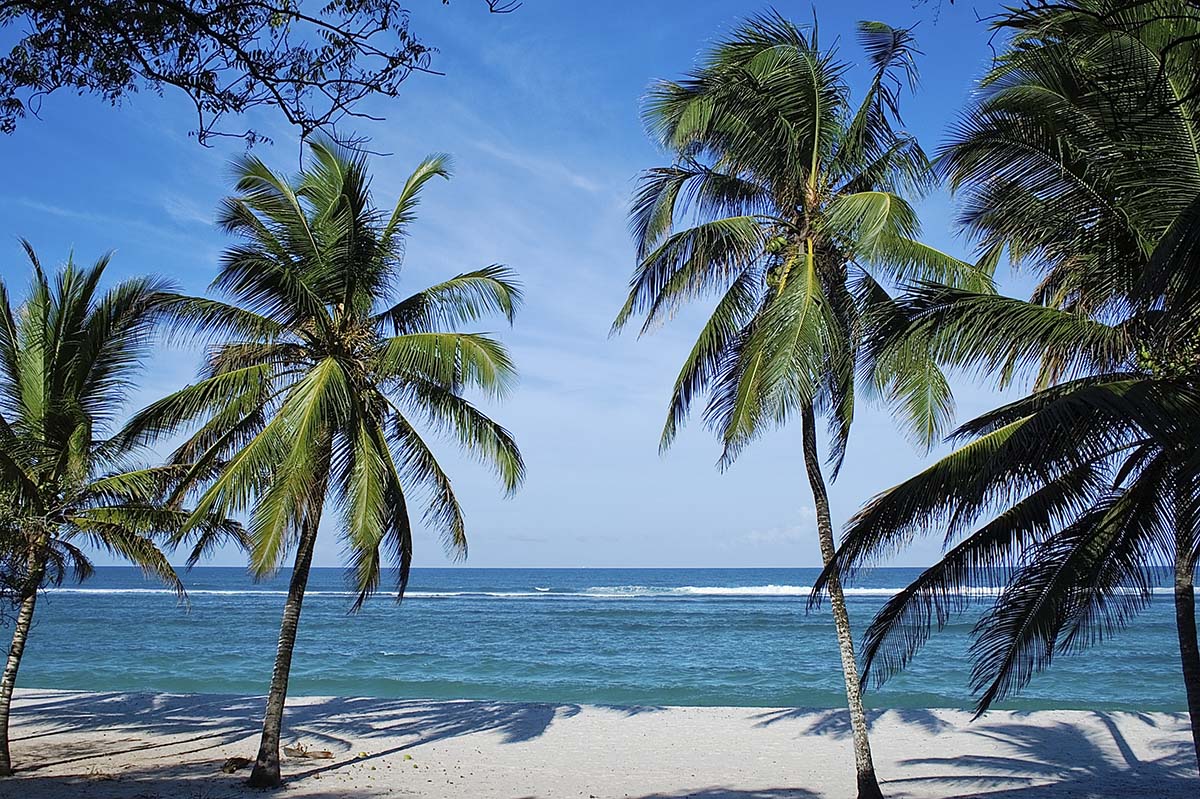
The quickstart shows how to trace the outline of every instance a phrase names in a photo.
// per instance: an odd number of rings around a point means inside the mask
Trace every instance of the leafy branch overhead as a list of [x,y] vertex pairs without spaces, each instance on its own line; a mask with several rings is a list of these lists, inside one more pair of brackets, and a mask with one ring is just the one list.
[[[373,118],[358,105],[372,96],[396,97],[401,84],[413,71],[429,72],[435,48],[422,42],[410,29],[409,11],[397,0],[123,0],[0,0],[0,30],[20,38],[0,60],[0,130],[10,133],[29,115],[37,116],[46,97],[59,89],[95,95],[115,104],[142,89],[161,94],[168,88],[182,91],[195,106],[196,122],[192,132],[203,145],[212,136],[234,136],[252,143],[270,139],[254,129],[225,130],[224,119],[263,106],[278,110],[305,137],[320,129],[336,137],[336,125],[347,117]],[[521,5],[509,0],[484,0],[490,13],[510,13]]]

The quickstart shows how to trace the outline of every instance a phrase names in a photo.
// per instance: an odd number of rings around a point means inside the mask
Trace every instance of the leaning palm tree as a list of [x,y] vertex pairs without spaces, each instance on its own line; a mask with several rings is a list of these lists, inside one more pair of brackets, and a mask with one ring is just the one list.
[[[898,107],[902,87],[916,83],[911,33],[874,22],[859,23],[859,38],[870,56],[871,74],[865,97],[854,106],[844,76],[848,66],[818,45],[817,36],[774,14],[752,18],[719,44],[685,80],[659,82],[649,93],[645,114],[648,128],[674,162],[645,172],[631,212],[639,259],[626,303],[613,326],[621,329],[634,315],[644,315],[643,334],[692,299],[711,294],[721,295],[676,381],[661,444],[668,448],[698,395],[709,395],[704,418],[723,440],[722,468],[763,430],[800,416],[803,459],[814,500],[822,559],[829,561],[835,550],[829,501],[817,446],[817,412],[829,417],[834,477],[840,465],[853,416],[856,368],[868,375],[867,386],[893,402],[899,417],[918,439],[930,440],[949,415],[947,383],[925,355],[925,343],[913,338],[859,362],[863,329],[900,323],[888,289],[898,279],[935,279],[978,290],[991,287],[987,270],[956,260],[917,241],[918,219],[904,195],[921,190],[929,176],[929,164],[915,139],[901,130]],[[853,732],[859,797],[880,797],[870,750],[849,621],[842,591],[832,588],[832,605]]]
[[[320,524],[328,505],[336,512],[359,607],[380,585],[385,556],[397,567],[397,597],[402,596],[409,576],[413,539],[410,503],[425,501],[424,523],[440,531],[451,553],[466,555],[465,522],[451,483],[420,432],[421,426],[447,435],[496,471],[507,491],[515,490],[525,474],[522,459],[511,435],[472,404],[466,393],[498,397],[511,386],[516,372],[504,347],[490,335],[453,331],[496,312],[510,321],[521,297],[510,270],[496,265],[462,274],[397,302],[391,295],[400,273],[403,246],[423,186],[432,178],[449,176],[446,157],[426,159],[408,179],[390,214],[372,206],[366,159],[321,141],[310,146],[311,164],[292,180],[274,173],[249,156],[237,165],[237,195],[225,200],[220,222],[241,241],[227,250],[212,288],[232,300],[194,299],[177,309],[192,325],[217,337],[200,380],[149,407],[131,421],[126,432],[133,438],[155,438],[193,424],[193,432],[174,455],[175,462],[194,464],[195,515],[249,513],[250,567],[257,578],[274,572],[294,553],[258,756],[249,782],[256,786],[280,785],[279,741],[294,644]],[[206,481],[202,473],[216,466],[216,478]]]
[[903,303],[908,329],[929,339],[934,358],[998,375],[1002,384],[1024,377],[1031,395],[963,424],[953,438],[969,442],[915,477],[876,497],[854,518],[828,575],[847,575],[926,532],[944,531],[946,555],[883,608],[865,633],[865,670],[881,681],[908,664],[933,631],[972,603],[980,586],[1004,586],[974,628],[972,683],[980,712],[1022,688],[1057,656],[1111,637],[1148,603],[1164,571],[1171,576],[1182,670],[1196,753],[1200,760],[1200,669],[1194,585],[1200,550],[1200,185],[1200,9],[1189,3],[1077,0],[1013,10],[998,23],[1014,35],[942,156],[953,187],[963,196],[962,225],[987,248],[1003,247],[1042,275],[1031,301],[931,287],[916,288]]
[[[170,286],[154,278],[132,278],[102,293],[99,286],[108,263],[107,256],[86,269],[69,260],[53,279],[46,274],[29,243],[23,243],[35,273],[25,301],[13,309],[7,286],[0,280],[0,571],[0,588],[16,608],[12,639],[0,684],[0,777],[12,774],[8,729],[11,702],[40,590],[72,576],[81,580],[93,573],[87,549],[98,549],[129,561],[183,594],[182,584],[159,546],[182,533],[191,513],[161,501],[181,470],[162,467],[134,469],[137,448],[107,433],[123,409],[156,325],[170,312]],[[238,524],[200,516],[192,529],[199,533],[191,556],[194,563],[207,549],[241,533]]]

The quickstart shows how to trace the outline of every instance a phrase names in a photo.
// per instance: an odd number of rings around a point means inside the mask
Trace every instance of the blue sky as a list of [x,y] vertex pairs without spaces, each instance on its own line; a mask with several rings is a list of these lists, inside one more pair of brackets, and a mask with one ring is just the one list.
[[[522,384],[511,398],[490,410],[517,435],[529,466],[528,482],[515,498],[504,499],[488,474],[447,447],[442,449],[468,516],[471,566],[812,566],[819,562],[810,499],[799,454],[799,427],[783,429],[756,444],[724,475],[715,470],[718,446],[703,426],[694,422],[664,458],[656,450],[669,388],[706,310],[700,306],[640,342],[631,333],[610,339],[608,327],[623,299],[634,258],[624,216],[637,173],[664,160],[643,134],[638,101],[652,79],[682,74],[706,45],[764,4],[736,2],[528,0],[515,15],[487,15],[474,0],[420,1],[413,12],[414,28],[440,49],[434,65],[446,76],[413,76],[398,98],[368,106],[387,121],[360,125],[383,156],[373,161],[377,202],[390,205],[408,171],[428,152],[449,152],[456,162],[454,179],[429,186],[408,248],[406,288],[416,289],[448,275],[490,263],[508,263],[522,275],[528,300],[513,329],[502,331],[521,368]],[[28,272],[16,238],[29,237],[47,264],[61,261],[71,249],[83,261],[115,249],[111,278],[149,272],[170,275],[188,291],[204,291],[226,239],[212,224],[217,203],[229,191],[228,162],[243,149],[233,141],[202,149],[187,134],[193,123],[182,97],[142,93],[113,109],[98,100],[59,94],[46,99],[40,115],[0,142],[8,188],[0,199],[0,274],[20,294]],[[989,3],[947,5],[936,18],[930,6],[844,0],[816,4],[823,42],[835,41],[846,59],[861,60],[852,29],[859,18],[918,27],[922,89],[906,106],[906,121],[929,149],[936,145],[991,57],[986,27],[975,18],[992,10]],[[861,408],[845,467],[831,494],[837,524],[869,496],[916,471],[924,458],[893,429],[885,410]],[[185,383],[196,371],[196,353],[163,346],[149,364],[137,404]],[[295,170],[299,152],[293,133],[270,116],[255,116],[248,122],[276,139],[255,152],[279,170]],[[950,199],[936,194],[921,204],[926,240],[960,255],[969,252],[953,235]],[[961,414],[995,404],[994,392],[961,379],[956,383]],[[419,537],[416,566],[448,564],[434,535]],[[896,565],[927,564],[936,552],[936,537],[898,557]],[[317,565],[337,565],[340,545],[331,527],[319,545]],[[779,11],[807,22],[813,11],[808,3],[778,3]],[[240,564],[237,552],[222,552],[213,563]]]

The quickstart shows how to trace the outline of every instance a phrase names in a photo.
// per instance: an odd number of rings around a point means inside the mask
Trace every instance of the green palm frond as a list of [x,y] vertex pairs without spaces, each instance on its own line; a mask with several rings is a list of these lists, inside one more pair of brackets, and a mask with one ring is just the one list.
[[409,406],[413,412],[424,416],[434,429],[452,436],[467,453],[494,471],[507,493],[514,493],[524,480],[526,471],[524,462],[513,435],[461,396],[434,382],[413,380],[406,392]]
[[742,331],[761,306],[761,289],[758,275],[748,271],[734,281],[710,317],[688,356],[676,380],[660,442],[660,450],[665,451],[673,441],[679,428],[688,416],[693,399],[707,389],[720,373]]
[[652,168],[641,176],[630,214],[630,227],[638,247],[638,257],[643,260],[658,246],[680,220],[693,213],[702,218],[721,218],[732,215],[769,213],[771,209],[769,190],[746,175],[732,175],[696,162],[687,161],[668,167]]
[[[612,325],[615,333],[640,316],[642,335],[692,301],[714,295],[721,298],[679,373],[660,444],[668,446],[699,396],[707,395],[703,419],[723,440],[722,466],[728,466],[750,440],[807,407],[818,409],[830,421],[830,461],[836,477],[854,417],[856,365],[874,319],[849,286],[852,271],[867,267],[887,282],[938,280],[979,292],[992,291],[991,261],[969,264],[917,241],[920,226],[909,200],[930,184],[934,174],[918,142],[899,127],[900,94],[915,84],[915,43],[910,32],[871,22],[860,24],[860,38],[871,65],[871,81],[859,104],[853,106],[844,74],[848,65],[817,44],[815,33],[773,12],[746,20],[701,59],[700,67],[681,79],[653,85],[643,107],[647,127],[674,161],[643,173],[629,217],[639,256],[627,300]],[[888,362],[904,390],[877,394],[890,401],[916,401],[918,384],[933,388],[924,405],[929,416],[948,416],[949,389],[934,365],[913,355]]]
[[1025,549],[1047,539],[1097,499],[1103,487],[1102,476],[1089,464],[1067,473],[1028,495],[947,550],[943,557],[887,602],[864,631],[862,651],[863,665],[862,678],[880,685],[906,667],[929,638],[935,626],[939,631],[974,602],[986,601],[993,588],[1003,585],[1022,560]]
[[438,329],[456,329],[465,324],[472,323],[492,314],[499,314],[511,324],[523,298],[521,288],[514,271],[502,265],[492,265],[482,269],[462,274],[412,295],[379,314],[379,319],[388,323],[396,335]]
[[1131,356],[1131,342],[1123,330],[1074,312],[1060,310],[990,293],[980,294],[938,285],[925,285],[914,290],[900,302],[906,316],[912,320],[911,332],[928,336],[935,358],[943,365],[972,369],[985,374],[999,374],[1002,387],[1018,376],[1035,370],[1047,361],[1055,362],[1058,375],[1068,376],[1113,370],[1127,364]]
[[[876,388],[888,389],[887,362],[910,347],[947,365],[996,375],[1003,386],[1025,376],[1032,378],[1031,393],[962,424],[951,438],[968,442],[920,474],[877,496],[853,518],[828,575],[850,579],[855,570],[903,547],[916,536],[945,530],[945,557],[885,606],[868,628],[864,647],[868,666],[881,681],[908,664],[924,642],[983,584],[1003,588],[974,629],[972,685],[981,711],[1018,691],[1058,656],[1112,637],[1150,600],[1158,566],[1175,572],[1177,608],[1186,608],[1200,548],[1196,530],[1200,432],[1195,261],[1200,204],[1200,79],[1194,61],[1200,50],[1200,10],[1188,4],[1162,1],[1074,0],[1008,8],[993,23],[1010,37],[937,160],[959,198],[961,227],[980,244],[981,263],[994,265],[1002,252],[1038,277],[1030,302],[996,295],[991,289],[918,285],[892,305],[880,296],[878,318],[867,330],[864,364]],[[1181,652],[1193,622],[1181,609]]]
[[504,345],[490,336],[476,333],[452,333],[418,332],[395,336],[384,341],[378,361],[380,379],[405,381],[407,376],[430,381],[457,391],[465,387],[481,390],[494,397],[504,397],[512,388],[516,378],[515,367]]
[[413,485],[421,487],[429,497],[423,519],[438,531],[448,554],[455,559],[465,558],[467,554],[466,527],[462,509],[449,478],[420,434],[401,414],[395,413],[392,417],[388,435],[394,453],[398,473]]
[[1077,431],[1082,437],[1078,445],[1084,448],[1093,437],[1098,441],[1106,438],[1109,446],[1116,447],[1129,437],[1154,439],[1161,447],[1186,449],[1200,432],[1200,389],[1174,380],[1148,380],[1135,373],[1084,378],[1043,390],[980,415],[962,424],[951,436],[958,439],[980,435],[1022,419],[1037,420],[1040,426]]
[[[34,272],[27,298],[14,309],[6,287],[0,293],[0,493],[4,498],[4,528],[0,579],[21,598],[42,585],[57,584],[71,576],[82,581],[93,573],[85,545],[133,563],[182,594],[183,587],[163,550],[192,537],[175,537],[190,512],[167,507],[167,498],[184,470],[179,467],[145,467],[136,465],[144,438],[112,431],[157,332],[170,318],[174,287],[156,277],[134,277],[102,290],[108,255],[84,269],[70,259],[54,274],[48,274],[28,242],[23,242]],[[239,539],[239,527],[231,520],[210,518],[206,532],[214,544]]]
[[438,154],[425,158],[407,179],[391,215],[380,236],[381,246],[387,250],[392,239],[405,234],[409,225],[415,220],[415,210],[419,202],[420,191],[427,182],[436,177],[449,179],[451,175],[451,159],[446,154]]
[[825,210],[824,222],[831,236],[842,242],[852,243],[854,247],[852,254],[865,256],[878,253],[882,242],[898,239],[909,239],[919,233],[919,224],[915,211],[904,199],[890,192],[877,190],[855,192],[839,195],[830,202]]
[[172,333],[184,336],[189,340],[210,338],[217,340],[230,337],[263,340],[271,340],[284,334],[286,328],[273,320],[234,305],[208,298],[178,295],[165,299],[166,311],[170,318],[169,328]]
[[262,385],[274,375],[271,364],[260,363],[216,375],[184,388],[152,403],[134,414],[120,432],[119,438],[133,445],[147,443],[173,434],[207,414],[219,413],[244,398],[251,397],[258,405],[266,400],[261,393]]
[[621,330],[635,314],[645,314],[646,320],[642,327],[642,334],[646,332],[665,315],[675,312],[683,303],[714,290],[713,286],[732,283],[740,274],[758,264],[768,240],[769,232],[758,217],[745,215],[712,220],[669,235],[643,259],[631,280],[630,296],[613,324],[613,331]]
[[1057,652],[1086,644],[1081,634],[1100,641],[1122,627],[1150,600],[1153,575],[1144,557],[1146,537],[1154,538],[1159,518],[1153,506],[1160,484],[1153,470],[1148,470],[1149,479],[1120,495],[1097,503],[1067,528],[1034,549],[1027,562],[1011,579],[993,608],[977,623],[971,653],[975,663],[972,673],[972,686],[979,694],[977,713],[1028,683],[1034,673],[1048,668]]
[[222,204],[221,223],[238,240],[225,251],[213,289],[227,299],[173,298],[169,312],[184,332],[203,332],[211,345],[200,379],[134,415],[121,436],[139,444],[186,432],[171,459],[182,469],[168,496],[173,508],[195,499],[181,528],[199,558],[222,533],[213,520],[231,514],[250,514],[244,535],[254,575],[265,576],[281,566],[290,552],[307,569],[326,505],[336,506],[352,581],[357,588],[356,611],[377,588],[387,558],[400,569],[399,592],[402,596],[411,567],[413,536],[408,493],[415,490],[429,495],[425,524],[441,532],[453,554],[466,554],[466,527],[449,479],[415,426],[398,413],[399,408],[495,470],[509,492],[523,480],[525,466],[512,436],[468,400],[468,395],[503,396],[516,384],[516,368],[504,344],[487,333],[459,329],[496,315],[511,323],[523,297],[514,271],[499,264],[459,274],[400,300],[392,294],[400,281],[404,250],[423,187],[434,178],[449,178],[449,158],[434,155],[417,166],[388,213],[374,206],[367,157],[324,140],[312,142],[306,167],[293,177],[276,173],[250,156],[238,162],[236,192]]

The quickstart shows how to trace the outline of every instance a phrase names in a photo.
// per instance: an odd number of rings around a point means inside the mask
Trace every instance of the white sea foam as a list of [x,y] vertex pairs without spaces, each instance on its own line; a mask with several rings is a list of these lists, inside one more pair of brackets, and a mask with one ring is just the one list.
[[[537,586],[531,591],[408,591],[405,598],[424,599],[476,598],[483,599],[616,599],[681,599],[707,597],[743,598],[806,597],[812,593],[812,585],[768,585],[754,586],[596,586],[581,590],[557,590]],[[131,595],[173,595],[173,591],[163,588],[110,588],[65,587],[48,589],[49,593],[64,594]],[[188,596],[285,596],[287,591],[268,589],[194,589],[188,591]],[[848,587],[843,590],[847,596],[868,596],[891,597],[901,591],[900,587]],[[975,597],[997,596],[1002,588],[989,586],[965,590],[960,594]],[[351,591],[309,590],[307,596],[355,597],[358,593]],[[1154,594],[1171,593],[1171,588],[1154,588]]]
[[[406,598],[481,598],[514,599],[525,598],[638,599],[706,597],[780,597],[807,596],[813,591],[811,586],[767,585],[763,586],[692,586],[670,587],[635,586],[598,586],[579,591],[537,587],[532,591],[408,591]],[[50,593],[63,594],[129,595],[172,595],[174,591],[163,588],[104,588],[67,587],[47,589]],[[285,596],[287,591],[267,589],[192,589],[187,592],[189,596]],[[899,588],[846,588],[847,595],[891,596],[898,592]],[[328,596],[355,597],[357,592],[347,591],[308,590],[306,596]],[[980,589],[982,593],[996,593],[999,589]]]
[[[754,586],[688,586],[666,587],[630,586],[604,586],[589,588],[585,595],[600,597],[604,596],[621,597],[700,597],[704,596],[725,597],[782,597],[807,596],[812,593],[813,587],[809,585],[783,585],[769,584]],[[892,596],[902,589],[898,587],[870,588],[845,588],[845,593],[849,595],[878,596]]]
[[[48,589],[47,593],[58,594],[145,595],[176,594],[174,590],[163,588],[100,588],[78,587],[57,587]],[[186,592],[191,596],[203,595],[222,596],[260,595],[269,596],[286,596],[287,591],[263,589],[230,589],[226,590],[208,589],[190,589]],[[355,592],[341,591],[316,591],[306,591],[306,596],[326,595],[347,596],[356,596]]]

